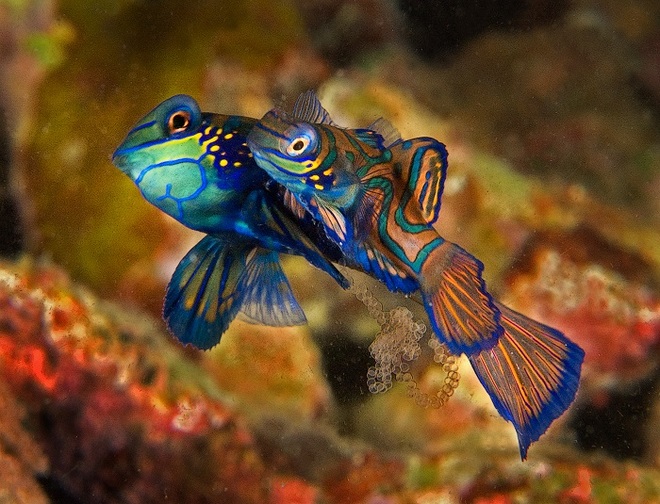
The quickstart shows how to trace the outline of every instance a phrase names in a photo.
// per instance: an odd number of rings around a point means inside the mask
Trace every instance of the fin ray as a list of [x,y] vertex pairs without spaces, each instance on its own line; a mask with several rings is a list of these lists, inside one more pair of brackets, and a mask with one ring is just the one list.
[[302,309],[296,300],[283,270],[277,253],[260,249],[255,249],[248,257],[247,264],[240,281],[239,289],[244,291],[240,308],[240,315],[250,322],[271,326],[291,326],[302,325],[306,323],[306,318]]
[[561,332],[530,319],[498,303],[504,332],[495,347],[468,357],[477,375],[499,413],[514,425],[518,436],[521,458],[525,460],[530,443],[535,441],[546,431],[550,424],[570,406],[576,394],[584,353],[581,348],[566,338]]
[[208,349],[217,344],[226,329],[237,313],[241,294],[236,288],[243,265],[242,257],[245,253],[245,248],[234,248],[215,238],[206,236],[188,252],[178,265],[167,288],[163,312],[163,316],[170,331],[182,344],[190,344],[201,349]]
[[367,129],[372,130],[379,134],[383,139],[384,148],[389,148],[393,145],[402,140],[401,134],[395,126],[389,121],[382,117],[380,117],[367,126]]
[[362,242],[356,249],[355,258],[365,273],[370,274],[375,278],[383,282],[390,291],[397,292],[410,293],[417,290],[417,281],[403,272],[388,258],[381,252],[367,243]]
[[316,94],[313,90],[309,90],[300,94],[296,100],[292,112],[292,117],[299,121],[315,124],[320,124],[335,125],[327,111],[322,105]]
[[436,333],[442,335],[451,352],[457,354],[463,353],[470,354],[493,347],[503,330],[499,323],[500,316],[492,297],[487,291],[482,276],[483,264],[457,245],[445,241],[431,252],[422,266],[421,275],[421,291],[426,309]]

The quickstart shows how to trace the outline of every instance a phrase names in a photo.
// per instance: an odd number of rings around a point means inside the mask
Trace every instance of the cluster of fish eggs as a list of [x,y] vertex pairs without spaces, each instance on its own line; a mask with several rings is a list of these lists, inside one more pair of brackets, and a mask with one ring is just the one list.
[[445,404],[458,385],[460,379],[456,357],[448,353],[446,348],[432,333],[428,337],[427,344],[432,349],[434,362],[441,366],[445,374],[442,386],[434,393],[428,393],[421,390],[411,372],[411,363],[421,355],[422,351],[420,343],[427,329],[423,322],[414,320],[412,312],[403,306],[398,306],[388,311],[384,310],[381,302],[363,285],[357,285],[352,281],[351,291],[367,308],[371,317],[379,324],[380,330],[369,348],[371,355],[375,361],[375,365],[369,368],[367,374],[367,384],[370,392],[376,394],[385,392],[393,386],[394,381],[408,384],[407,394],[421,407],[437,408]]

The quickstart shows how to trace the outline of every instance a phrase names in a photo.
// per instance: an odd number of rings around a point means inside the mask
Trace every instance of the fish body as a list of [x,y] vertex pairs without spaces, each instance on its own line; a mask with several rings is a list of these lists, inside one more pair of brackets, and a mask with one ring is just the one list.
[[[447,154],[444,145],[429,137],[406,142],[398,141],[391,145],[378,133],[369,129],[346,130],[333,125],[305,122],[276,109],[265,115],[248,136],[248,144],[257,163],[292,194],[287,200],[291,208],[300,215],[308,212],[324,225],[327,236],[341,248],[345,264],[364,271],[384,282],[391,290],[410,294],[420,291],[432,324],[453,353],[471,353],[494,346],[502,332],[500,314],[486,288],[482,276],[483,264],[458,246],[442,238],[432,225],[437,218],[446,169]],[[436,203],[429,207],[427,199]]]
[[313,94],[298,100],[292,115],[276,109],[267,113],[248,135],[248,145],[258,165],[290,192],[284,201],[296,215],[310,214],[323,225],[327,236],[341,248],[344,263],[379,278],[392,290],[409,294],[419,291],[435,333],[453,352],[466,354],[474,370],[499,413],[513,423],[518,436],[521,458],[526,458],[528,447],[544,433],[552,422],[568,408],[576,394],[584,352],[557,330],[534,321],[494,300],[487,291],[482,276],[483,264],[458,246],[443,239],[433,228],[440,211],[442,191],[447,169],[447,153],[444,145],[431,138],[403,140],[391,134],[391,128],[348,130],[336,127]]
[[277,188],[269,190],[269,176],[257,167],[246,144],[246,136],[256,121],[250,118],[203,113],[194,99],[185,95],[177,95],[160,104],[135,125],[113,155],[113,163],[134,181],[146,200],[186,226],[207,235],[179,263],[168,286],[164,309],[164,317],[169,328],[180,341],[205,349],[215,345],[232,319],[240,313],[245,318],[268,325],[297,325],[305,322],[304,314],[295,299],[279,262],[279,252],[300,255],[329,274],[344,287],[349,284],[330,261],[339,257],[338,247],[315,231],[315,225],[297,217],[280,204]]

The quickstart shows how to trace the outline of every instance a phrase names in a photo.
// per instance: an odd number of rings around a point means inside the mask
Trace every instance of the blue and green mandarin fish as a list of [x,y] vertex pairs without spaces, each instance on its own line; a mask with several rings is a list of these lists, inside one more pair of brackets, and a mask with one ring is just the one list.
[[584,352],[557,330],[534,321],[506,307],[491,297],[481,276],[483,264],[458,246],[443,239],[432,227],[439,215],[441,198],[447,167],[447,153],[444,145],[430,137],[403,141],[391,126],[382,119],[365,129],[349,130],[335,126],[312,92],[299,97],[291,116],[276,108],[266,114],[248,135],[248,145],[258,165],[287,190],[283,200],[297,216],[311,215],[324,226],[327,236],[341,248],[343,265],[362,270],[383,281],[391,290],[411,294],[419,292],[437,337],[455,354],[465,353],[500,414],[514,425],[518,436],[521,458],[526,458],[527,450],[570,405],[576,394]]
[[113,163],[135,182],[145,199],[186,226],[207,235],[189,251],[176,268],[166,292],[163,315],[169,329],[183,343],[190,343],[205,350],[217,344],[232,319],[239,314],[251,321],[273,326],[301,325],[306,322],[305,315],[295,299],[279,262],[279,252],[300,255],[314,265],[327,272],[346,289],[348,282],[329,261],[339,259],[339,249],[325,238],[320,227],[293,214],[281,203],[278,190],[268,190],[270,180],[266,173],[257,167],[246,144],[246,136],[257,120],[242,117],[203,113],[193,98],[178,94],[159,105],[136,124],[113,155]]

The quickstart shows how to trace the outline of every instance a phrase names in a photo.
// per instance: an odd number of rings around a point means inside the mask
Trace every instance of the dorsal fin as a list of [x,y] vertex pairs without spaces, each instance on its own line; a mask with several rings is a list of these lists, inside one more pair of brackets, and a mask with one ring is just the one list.
[[374,131],[382,137],[385,148],[388,148],[394,144],[402,140],[401,134],[393,124],[384,118],[380,117],[370,124],[367,129]]
[[382,136],[377,132],[373,130],[369,127],[370,128],[363,128],[351,130],[351,132],[358,140],[367,145],[375,149],[379,150],[383,150],[387,148],[384,140]]
[[308,90],[298,96],[293,108],[292,115],[297,120],[314,124],[320,124],[335,125],[329,114],[321,104],[316,94],[313,90]]

